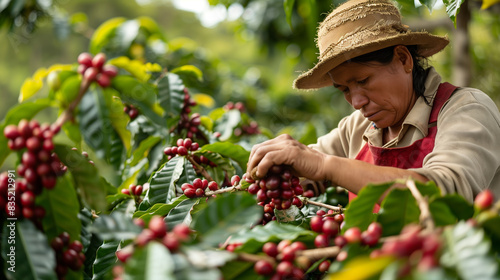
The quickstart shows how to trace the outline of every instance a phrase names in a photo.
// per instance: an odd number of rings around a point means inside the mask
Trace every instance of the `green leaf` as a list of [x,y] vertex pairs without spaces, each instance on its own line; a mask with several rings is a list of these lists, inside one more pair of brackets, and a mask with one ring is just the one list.
[[451,20],[454,22],[456,28],[456,17],[458,14],[460,10],[460,6],[464,3],[465,0],[443,0],[443,4],[444,3],[446,7],[446,11]]
[[461,221],[453,227],[445,228],[444,235],[446,242],[446,246],[440,261],[442,265],[456,270],[461,279],[467,280],[478,279],[499,279],[498,274],[499,264],[495,258],[490,252],[491,248],[491,242],[482,229],[473,227],[464,221]]
[[78,123],[72,122],[65,122],[62,127],[62,129],[66,135],[75,145],[78,149],[81,149],[82,141],[82,137]]
[[257,205],[254,196],[247,193],[232,193],[218,196],[208,204],[206,208],[202,209],[193,216],[193,228],[203,237],[203,241],[214,246],[224,242],[229,236],[245,228],[247,228],[259,221],[262,216],[262,207]]
[[474,215],[474,208],[472,204],[467,201],[464,197],[457,194],[452,194],[441,197],[436,197],[431,203],[438,201],[447,205],[452,214],[459,220],[466,220],[470,218]]
[[125,271],[123,279],[142,279],[146,280],[155,279],[162,280],[175,279],[173,274],[174,268],[174,263],[171,255],[168,249],[162,244],[154,241],[149,243],[143,248],[136,248],[132,256],[127,261],[125,265]]
[[385,236],[396,235],[400,233],[403,227],[407,224],[417,222],[418,224],[420,211],[416,203],[416,201],[409,189],[394,189],[386,196],[382,204],[377,218],[377,222],[381,223],[383,228],[383,235]]
[[254,267],[253,263],[249,262],[237,261],[232,261],[227,263],[223,267],[219,268],[223,275],[223,279],[227,280],[231,280],[235,279],[239,280],[246,279],[250,280],[254,279],[258,279],[259,275],[254,271]]
[[428,8],[429,12],[432,12],[433,7],[434,7],[437,2],[437,0],[419,0],[420,3]]
[[147,106],[152,107],[156,101],[156,93],[154,88],[150,84],[145,82],[141,82],[135,78],[130,76],[120,75],[113,78],[112,83],[112,87],[118,91],[122,96],[132,100],[139,101]]
[[234,129],[240,124],[241,120],[241,114],[239,110],[234,109],[225,113],[221,118],[217,120],[214,130],[221,133],[220,140],[221,141],[225,141],[229,139],[230,139],[233,134]]
[[497,214],[493,214],[491,218],[484,220],[481,224],[483,228],[489,237],[491,238],[492,242],[494,248],[500,248],[500,218]]
[[184,157],[178,157],[173,158],[162,166],[159,171],[155,172],[149,181],[150,185],[149,189],[144,197],[143,204],[147,204],[152,205],[158,203],[168,203],[176,197],[176,183],[181,176],[184,170],[184,164],[186,160]]
[[430,202],[429,205],[429,209],[432,215],[432,217],[436,226],[442,226],[454,224],[457,222],[457,219],[451,211],[449,207],[443,202],[439,200],[438,200]]
[[98,88],[94,86],[93,90],[89,90],[83,97],[79,105],[80,111],[79,109],[80,130],[86,143],[93,149],[98,157],[109,162],[111,151],[111,143],[109,140],[115,132],[110,122],[110,112],[106,106],[103,92]]
[[93,265],[93,280],[114,279],[110,277],[112,268],[117,261],[116,252],[118,248],[120,241],[106,241],[101,245],[97,251],[96,258]]
[[292,241],[297,239],[313,241],[316,235],[314,232],[305,229],[301,227],[285,224],[280,224],[275,221],[271,221],[265,225],[257,225],[250,229],[245,230],[236,234],[231,237],[231,243],[241,242],[243,247],[242,251],[247,251],[247,247],[257,251],[265,242],[277,242],[283,240],[290,240]]
[[121,140],[127,151],[130,149],[130,145],[132,137],[130,130],[126,127],[130,121],[130,117],[126,114],[124,112],[125,105],[122,102],[117,96],[119,94],[111,88],[105,88],[103,91],[106,106],[109,112],[111,124],[120,137]]
[[50,99],[37,99],[36,101],[30,102],[25,102],[17,105],[9,110],[6,115],[4,119],[0,125],[0,166],[1,166],[11,151],[7,146],[8,142],[3,133],[5,127],[10,124],[18,124],[20,120],[25,119],[32,119],[38,112],[52,105]]
[[101,24],[94,32],[92,37],[90,41],[90,46],[89,48],[91,53],[96,54],[101,51],[102,48],[109,43],[115,33],[117,27],[121,25],[127,19],[119,17],[121,18],[114,18],[107,21]]
[[186,200],[190,200],[184,195],[179,197],[173,201],[169,204],[159,203],[155,204],[150,208],[144,211],[136,211],[133,215],[134,218],[138,218],[144,220],[146,224],[147,224],[152,217],[157,215],[162,216],[166,216],[171,210],[182,202]]
[[93,209],[99,212],[106,210],[106,194],[108,186],[104,180],[99,175],[99,173],[95,167],[87,161],[88,160],[77,151],[72,150],[70,147],[62,145],[55,145],[55,152],[59,158],[68,168],[71,173],[76,188],[85,205],[88,205],[90,209]]
[[43,228],[48,239],[51,240],[63,232],[67,232],[74,240],[80,240],[81,222],[78,215],[80,209],[77,195],[73,185],[69,179],[69,176],[66,175],[57,179],[57,184],[53,190],[44,190],[41,195],[37,196],[37,204],[45,208],[46,214],[42,220]]
[[232,176],[234,173],[234,168],[229,160],[223,157],[219,154],[214,152],[212,152],[205,150],[199,150],[195,152],[192,154],[199,156],[203,156],[205,157],[212,162],[216,164],[217,168],[219,168],[223,170],[228,172],[230,174],[227,176]]
[[37,230],[31,221],[25,219],[20,221],[14,220],[8,220],[4,222],[2,238],[2,254],[6,276],[10,279],[21,279],[25,280],[46,279],[57,279],[55,272],[56,260],[54,251],[49,247],[47,239],[44,234]]
[[140,227],[133,223],[131,219],[123,213],[115,211],[109,215],[100,215],[89,228],[89,231],[99,236],[103,240],[109,241],[114,240],[125,240],[134,239],[142,230]]
[[200,202],[200,200],[205,198],[201,198],[197,199],[189,199],[181,201],[178,205],[173,208],[164,219],[167,224],[169,228],[172,228],[179,224],[183,223],[189,225],[192,220],[191,212],[194,206]]
[[361,189],[357,196],[354,200],[350,201],[347,208],[345,212],[346,219],[345,220],[345,224],[343,228],[343,232],[344,231],[349,228],[354,227],[358,227],[363,230],[367,228],[370,223],[374,220],[373,209],[375,205],[378,201],[382,195],[389,187],[393,185],[393,182],[388,182],[388,183],[373,185],[375,184],[369,184]]
[[127,165],[131,166],[135,166],[139,161],[147,157],[150,149],[161,140],[161,138],[157,136],[151,136],[140,142],[139,147],[136,148],[133,153],[130,159],[127,160]]
[[286,18],[287,22],[291,29],[293,29],[292,23],[291,20],[293,12],[293,8],[294,6],[295,0],[284,0],[284,8],[286,16]]
[[242,146],[228,142],[218,142],[202,146],[200,150],[205,151],[209,151],[217,153],[222,155],[222,156],[230,158],[234,160],[239,164],[242,169],[246,169],[247,164],[250,153],[249,151],[245,150]]
[[192,77],[196,79],[201,82],[202,80],[203,82],[203,74],[201,70],[195,66],[193,65],[185,65],[178,67],[171,70],[170,73],[176,74],[181,76],[185,76]]
[[158,101],[160,105],[165,111],[166,116],[170,117],[179,116],[183,107],[185,94],[184,91],[185,87],[182,81],[178,75],[169,73],[158,81]]
[[70,103],[74,101],[78,95],[79,92],[82,79],[80,75],[73,75],[64,80],[60,88],[55,94],[55,99],[62,103],[62,107],[67,107]]

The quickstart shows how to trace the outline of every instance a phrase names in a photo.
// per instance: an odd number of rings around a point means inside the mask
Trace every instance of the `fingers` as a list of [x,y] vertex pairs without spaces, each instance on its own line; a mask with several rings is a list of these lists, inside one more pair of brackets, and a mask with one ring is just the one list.
[[283,154],[285,154],[284,148],[285,149],[296,142],[291,136],[284,134],[275,138],[256,145],[252,148],[247,166],[247,172],[251,175],[253,169],[258,166],[256,175],[260,177],[265,175],[270,167],[274,165],[286,164],[286,156],[284,159]]

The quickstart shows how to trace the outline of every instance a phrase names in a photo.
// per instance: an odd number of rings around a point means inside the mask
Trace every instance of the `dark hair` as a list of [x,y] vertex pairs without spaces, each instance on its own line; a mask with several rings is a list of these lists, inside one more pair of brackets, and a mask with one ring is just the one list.
[[[410,53],[413,61],[412,78],[413,76],[413,87],[415,91],[417,98],[424,95],[425,89],[425,83],[428,73],[429,68],[425,69],[426,63],[426,59],[418,54],[416,45],[410,45],[406,46]],[[365,54],[348,60],[348,62],[352,62],[364,64],[368,64],[372,62],[376,62],[380,63],[384,65],[388,64],[392,61],[394,53],[394,48],[397,46],[393,46]],[[428,104],[430,103],[424,98],[425,102]]]

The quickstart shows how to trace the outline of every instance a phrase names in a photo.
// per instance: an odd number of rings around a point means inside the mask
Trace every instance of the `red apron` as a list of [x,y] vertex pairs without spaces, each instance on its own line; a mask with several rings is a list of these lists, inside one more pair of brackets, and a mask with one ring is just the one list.
[[[437,132],[437,118],[440,110],[444,104],[450,97],[457,87],[454,86],[448,83],[441,83],[435,97],[429,120],[429,127],[427,136],[414,142],[411,146],[392,148],[375,147],[368,143],[366,143],[357,155],[356,159],[379,166],[387,166],[396,167],[404,169],[414,168],[418,168],[422,167],[424,157],[432,151],[434,147],[435,139]],[[357,196],[357,195],[349,191],[349,202]],[[377,203],[374,208],[374,213],[378,213],[380,207]]]

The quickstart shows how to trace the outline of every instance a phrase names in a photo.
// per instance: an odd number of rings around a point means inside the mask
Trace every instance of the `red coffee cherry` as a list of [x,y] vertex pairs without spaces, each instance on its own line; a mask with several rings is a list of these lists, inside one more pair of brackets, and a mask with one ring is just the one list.
[[474,202],[475,206],[479,209],[482,210],[490,208],[492,206],[494,199],[493,193],[488,189],[486,189],[478,194],[475,199]]
[[281,275],[282,276],[290,276],[293,270],[293,265],[291,262],[287,261],[282,261],[277,265],[276,270],[277,274]]
[[79,65],[83,65],[87,67],[91,67],[92,65],[92,58],[93,58],[91,54],[86,52],[79,54],[77,61],[78,60]]
[[347,229],[344,234],[344,236],[348,242],[349,243],[353,243],[360,242],[361,238],[361,231],[360,229],[356,227],[352,227],[352,228]]
[[328,247],[329,245],[329,237],[323,234],[318,234],[320,235],[317,235],[314,241],[314,243],[317,248],[321,248]]
[[340,228],[339,229],[339,224],[333,220],[327,219],[326,219],[323,224],[322,229],[323,234],[328,235],[326,236],[332,237],[336,236],[339,232]]
[[278,251],[277,244],[276,244],[272,242],[268,242],[264,244],[262,250],[264,253],[271,257],[275,257],[277,256],[279,252]]
[[97,53],[92,60],[92,66],[100,70],[104,65],[106,61],[106,55],[103,53]]
[[98,69],[94,67],[91,67],[87,69],[83,75],[84,80],[90,81],[94,81],[96,78],[99,71]]
[[167,231],[167,227],[162,216],[153,216],[150,221],[148,227],[152,232],[155,238],[162,238],[166,235]]
[[323,222],[324,224],[322,217],[318,216],[315,216],[311,218],[310,223],[311,230],[315,231],[316,232],[321,233],[323,229]]
[[10,125],[6,126],[4,129],[4,136],[8,139],[14,139],[22,135],[20,133],[17,126],[13,124]]
[[117,76],[118,72],[118,68],[113,65],[107,64],[108,65],[104,65],[102,69],[102,74],[104,74],[110,78]]
[[330,265],[330,261],[326,260],[323,261],[319,264],[318,269],[321,272],[325,272],[329,270]]
[[[211,191],[215,191],[219,189],[219,187],[217,183],[218,182],[212,181],[210,183],[209,181],[208,187]],[[254,193],[251,194],[256,194],[258,190]],[[248,191],[251,193],[249,189]],[[250,190],[250,187],[249,188]]]
[[254,265],[254,270],[257,274],[266,276],[271,275],[274,271],[272,264],[264,260],[258,260]]

